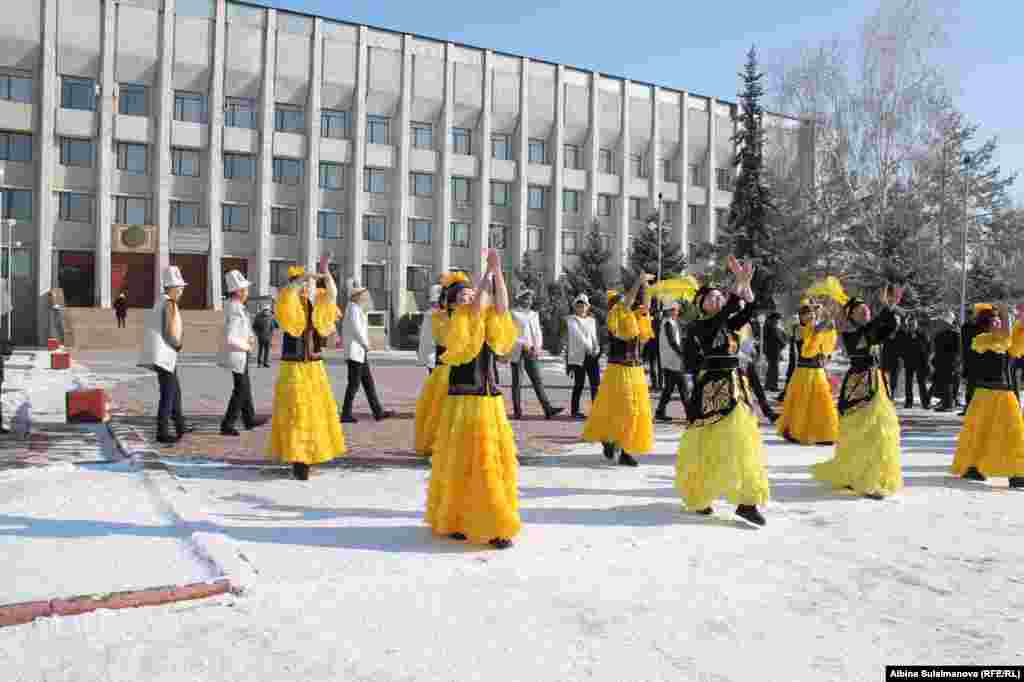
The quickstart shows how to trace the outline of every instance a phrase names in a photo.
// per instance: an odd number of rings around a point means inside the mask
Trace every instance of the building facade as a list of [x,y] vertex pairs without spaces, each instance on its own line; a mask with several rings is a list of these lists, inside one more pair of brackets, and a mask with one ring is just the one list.
[[[483,247],[499,248],[509,269],[527,255],[553,279],[573,262],[590,228],[625,262],[630,239],[657,209],[683,247],[713,240],[731,200],[736,105],[682,91],[485,49],[223,0],[33,0],[8,6],[0,30],[0,194],[10,255],[16,335],[23,339],[46,336],[47,290],[62,287],[68,305],[106,307],[123,290],[133,306],[152,306],[163,266],[179,264],[190,284],[183,305],[194,308],[218,308],[222,298],[222,273],[236,267],[249,275],[258,295],[270,295],[293,262],[311,266],[326,252],[339,280],[360,280],[392,321],[425,305],[426,293],[439,272],[451,268],[479,271]],[[796,163],[807,157],[798,121],[771,116]]]

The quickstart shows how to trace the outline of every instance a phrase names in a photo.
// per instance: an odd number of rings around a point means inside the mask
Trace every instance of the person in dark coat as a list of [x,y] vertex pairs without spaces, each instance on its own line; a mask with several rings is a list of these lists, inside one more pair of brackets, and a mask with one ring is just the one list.
[[767,363],[767,370],[765,387],[768,391],[779,392],[779,366],[783,349],[789,339],[781,327],[781,315],[773,311],[767,318],[764,333],[765,356]]
[[786,384],[777,397],[777,401],[784,402],[786,389],[793,374],[800,357],[802,345],[802,331],[804,326],[810,323],[813,317],[814,309],[808,304],[802,304],[798,311],[797,322],[790,327],[789,342],[788,365],[786,379]]
[[958,385],[956,370],[959,363],[960,353],[960,335],[955,324],[955,316],[949,312],[944,318],[946,325],[934,337],[932,362],[934,377],[931,389],[931,394],[939,398],[939,403],[936,408],[936,412],[946,412],[953,409]]
[[916,318],[911,317],[907,321],[905,343],[902,349],[901,361],[906,375],[905,408],[912,408],[914,400],[914,388],[915,378],[919,391],[922,408],[930,409],[931,400],[927,385],[932,343],[925,331],[921,329]]
[[[5,364],[7,358],[12,352],[12,346],[6,341],[0,341],[0,393],[2,393],[2,388],[4,380]],[[2,419],[2,401],[0,401],[0,434],[7,434],[11,432],[7,427],[3,426]]]
[[897,315],[898,328],[882,346],[881,363],[883,371],[886,375],[890,399],[895,400],[902,366],[901,361],[904,354],[904,349],[907,345],[908,337],[905,327],[905,322]]
[[126,318],[128,305],[126,293],[122,291],[115,301],[113,306],[115,310],[118,328],[126,328]]
[[965,416],[974,392],[974,373],[970,371],[977,354],[970,348],[974,338],[979,332],[973,310],[968,313],[967,319],[961,327],[961,368],[962,376],[966,384],[963,411],[958,414]]
[[278,325],[271,312],[269,306],[264,306],[255,317],[252,324],[253,331],[256,336],[258,344],[258,350],[257,363],[259,367],[270,367],[270,349],[272,344],[273,334]]
[[656,301],[652,301],[650,305],[650,310],[654,337],[645,344],[643,351],[645,362],[648,367],[648,374],[650,378],[652,388],[659,390],[662,388],[662,380],[660,358],[660,340],[662,315],[660,307]]

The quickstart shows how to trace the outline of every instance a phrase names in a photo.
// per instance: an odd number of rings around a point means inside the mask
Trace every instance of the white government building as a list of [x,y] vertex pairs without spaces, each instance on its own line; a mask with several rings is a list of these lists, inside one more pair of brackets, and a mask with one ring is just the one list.
[[[631,236],[641,231],[661,195],[663,218],[684,248],[713,240],[731,200],[736,105],[728,101],[534,59],[409,34],[223,0],[28,0],[6,3],[0,31],[0,183],[4,253],[13,253],[15,336],[25,341],[47,336],[47,290],[61,286],[69,306],[108,308],[121,290],[135,307],[152,305],[163,266],[176,263],[190,283],[183,304],[190,308],[220,308],[223,272],[235,268],[246,272],[259,295],[270,295],[293,262],[312,266],[322,253],[332,253],[332,268],[341,281],[356,279],[371,289],[376,308],[393,321],[424,306],[427,288],[445,268],[478,269],[483,247],[500,248],[509,269],[526,253],[554,279],[573,262],[586,230],[596,225],[607,244],[625,262]],[[773,151],[804,167],[813,161],[808,128],[792,117],[771,115],[767,124],[780,133]]]

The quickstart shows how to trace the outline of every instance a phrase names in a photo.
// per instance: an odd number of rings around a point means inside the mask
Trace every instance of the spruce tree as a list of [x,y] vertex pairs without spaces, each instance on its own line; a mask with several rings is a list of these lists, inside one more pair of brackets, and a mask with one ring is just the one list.
[[587,232],[583,249],[578,254],[578,261],[573,267],[564,269],[564,280],[570,301],[580,294],[586,294],[590,302],[592,312],[597,320],[599,329],[603,329],[607,316],[607,291],[611,283],[608,277],[608,268],[613,254],[604,247],[600,237],[599,224],[595,222],[591,230]]
[[661,226],[659,230],[646,228],[633,240],[629,250],[628,259],[630,273],[624,273],[623,280],[630,280],[633,276],[644,272],[655,275],[659,273],[658,242],[661,239],[661,274],[663,279],[677,276],[687,269],[687,260],[682,251],[681,245],[672,241],[669,228]]

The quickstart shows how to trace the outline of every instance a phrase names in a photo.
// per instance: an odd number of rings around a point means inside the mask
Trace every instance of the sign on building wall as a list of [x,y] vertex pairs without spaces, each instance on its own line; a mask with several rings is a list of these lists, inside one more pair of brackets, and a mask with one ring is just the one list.
[[170,251],[174,253],[196,253],[205,254],[209,253],[210,247],[210,237],[208,228],[184,228],[176,227],[170,230]]

